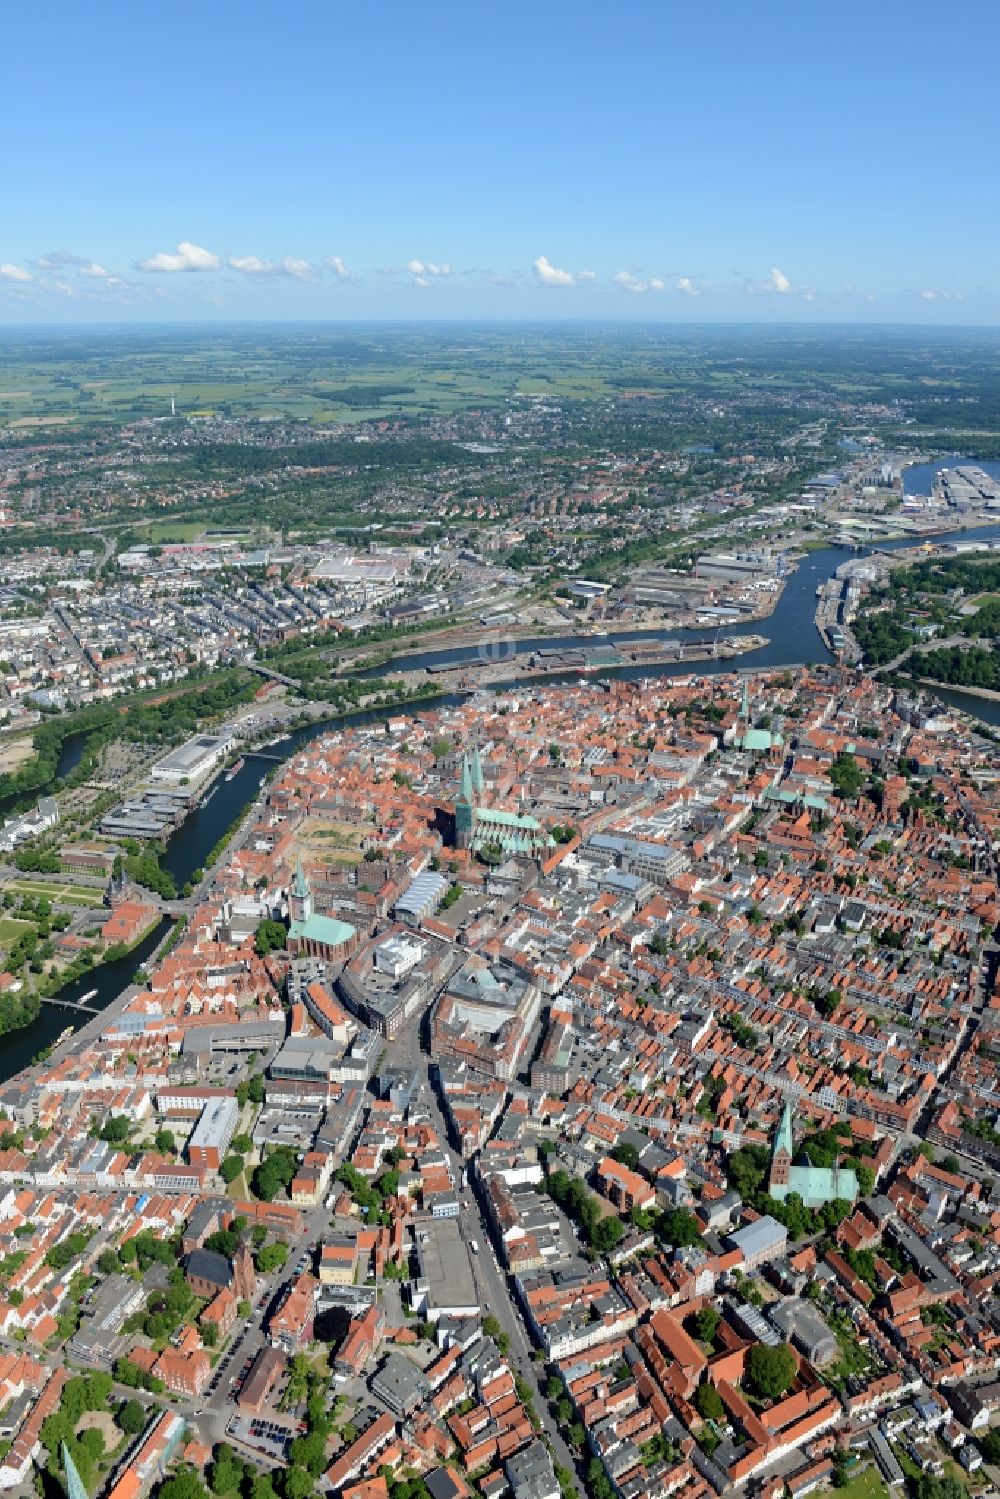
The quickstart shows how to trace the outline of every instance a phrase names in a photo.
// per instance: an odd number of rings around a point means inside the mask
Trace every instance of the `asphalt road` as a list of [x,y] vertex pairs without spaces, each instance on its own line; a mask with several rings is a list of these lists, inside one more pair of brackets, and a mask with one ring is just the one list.
[[[480,1250],[469,1254],[483,1313],[495,1315],[509,1339],[509,1357],[514,1372],[536,1391],[535,1405],[544,1431],[550,1440],[555,1461],[571,1471],[576,1470],[576,1457],[563,1438],[549,1410],[544,1388],[545,1380],[544,1367],[531,1361],[532,1343],[514,1298],[506,1272],[501,1269],[487,1223],[481,1211],[474,1190],[470,1186],[460,1192],[459,1228],[465,1243],[475,1240]],[[418,1067],[424,1080],[427,1107],[439,1137],[448,1154],[454,1181],[461,1184],[465,1162],[449,1141],[445,1117],[429,1075],[429,1059],[419,1051],[418,1030],[414,1028],[391,1044],[387,1061],[394,1066]]]

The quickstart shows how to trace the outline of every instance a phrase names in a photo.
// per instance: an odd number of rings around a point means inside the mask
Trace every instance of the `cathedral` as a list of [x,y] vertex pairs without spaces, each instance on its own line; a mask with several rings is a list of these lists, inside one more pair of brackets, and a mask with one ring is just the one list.
[[791,1104],[786,1103],[776,1135],[772,1157],[768,1188],[769,1195],[783,1202],[790,1194],[798,1194],[807,1208],[815,1208],[838,1199],[854,1202],[859,1195],[859,1186],[855,1172],[841,1167],[838,1160],[830,1167],[812,1166],[806,1153],[804,1164],[795,1164],[794,1157]]
[[485,781],[480,754],[477,746],[470,755],[463,755],[461,775],[461,791],[455,805],[456,847],[478,852],[487,847],[496,847],[507,857],[520,854],[538,856],[552,846],[553,841],[535,817],[490,808],[484,803]]
[[289,953],[295,956],[312,956],[328,962],[342,961],[352,953],[357,944],[357,931],[352,925],[329,916],[315,913],[312,890],[303,870],[301,860],[297,859],[294,877],[288,893],[289,928],[287,946]]

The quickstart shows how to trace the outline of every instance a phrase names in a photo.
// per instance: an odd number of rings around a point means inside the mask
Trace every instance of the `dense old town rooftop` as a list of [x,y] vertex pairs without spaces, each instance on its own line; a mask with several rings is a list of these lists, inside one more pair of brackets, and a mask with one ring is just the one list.
[[[827,671],[535,687],[325,734],[282,767],[201,903],[140,988],[89,1035],[4,1085],[0,1186],[0,1394],[12,1443],[0,1461],[0,1488],[27,1484],[45,1418],[63,1408],[66,1371],[109,1370],[152,1391],[148,1422],[100,1480],[108,1492],[137,1499],[178,1456],[203,1466],[221,1439],[278,1467],[308,1467],[319,1491],[388,1498],[404,1470],[422,1474],[430,1493],[555,1497],[586,1482],[592,1494],[800,1493],[863,1461],[889,1484],[899,1461],[979,1468],[978,1441],[1000,1403],[999,1000],[995,951],[1000,750],[961,721],[865,676]],[[532,836],[507,844],[489,832],[513,826]]]

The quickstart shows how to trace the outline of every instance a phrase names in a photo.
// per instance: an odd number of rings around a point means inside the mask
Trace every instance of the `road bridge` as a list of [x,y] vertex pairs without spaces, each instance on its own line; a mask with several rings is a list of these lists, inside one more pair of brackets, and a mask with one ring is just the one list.
[[253,660],[248,660],[244,663],[249,670],[270,680],[297,690],[301,687],[299,681],[265,666],[260,662]]

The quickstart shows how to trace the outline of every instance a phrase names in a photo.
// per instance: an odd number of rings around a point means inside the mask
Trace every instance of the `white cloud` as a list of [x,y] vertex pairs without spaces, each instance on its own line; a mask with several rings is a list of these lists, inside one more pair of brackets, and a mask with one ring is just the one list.
[[419,284],[423,284],[420,278],[435,277],[446,277],[451,275],[451,268],[448,263],[440,264],[428,262],[415,258],[408,262],[407,268],[417,279]]
[[596,273],[589,270],[581,270],[576,277],[576,281],[581,284],[593,283],[596,279]]
[[770,274],[763,280],[757,280],[747,279],[744,283],[744,291],[747,295],[756,296],[765,295],[788,295],[792,290],[792,284],[788,276],[779,267],[771,267]]
[[228,256],[226,263],[229,268],[247,276],[272,277],[285,277],[301,280],[312,280],[316,273],[313,267],[308,261],[289,256],[266,260],[254,255],[240,257]]
[[10,263],[0,264],[0,279],[19,283],[30,282],[33,278],[30,273],[22,267]]
[[179,242],[176,253],[160,252],[137,262],[137,269],[146,272],[176,273],[181,272],[203,272],[219,270],[221,266],[220,257],[209,251],[190,242]]
[[226,261],[229,268],[246,275],[273,275],[276,271],[276,263],[272,261],[266,261],[256,256],[235,257],[230,255]]
[[533,267],[538,280],[542,285],[557,287],[568,287],[575,284],[575,277],[569,272],[552,265],[546,256],[539,256],[533,263]]
[[279,263],[279,273],[294,279],[306,280],[313,279],[316,273],[313,266],[307,260],[289,256],[283,256]]
[[924,288],[918,291],[918,296],[924,301],[948,301],[952,300],[961,302],[964,294],[960,291],[951,291],[935,288]]
[[611,281],[620,288],[630,293],[641,294],[652,292],[663,292],[665,283],[659,278],[651,278],[644,280],[627,271],[621,271],[612,276]]
[[863,299],[865,302],[870,304],[876,302],[876,297],[872,292],[868,291],[863,294]]
[[350,281],[354,279],[341,256],[335,255],[326,257],[323,262],[324,268],[329,271],[340,281]]
[[695,297],[700,295],[699,288],[695,286],[694,282],[690,276],[679,276],[675,284],[675,289],[681,294],[688,297]]
[[108,271],[103,267],[96,263],[90,263],[82,266],[79,271],[80,276],[94,279],[107,280],[113,279]]

